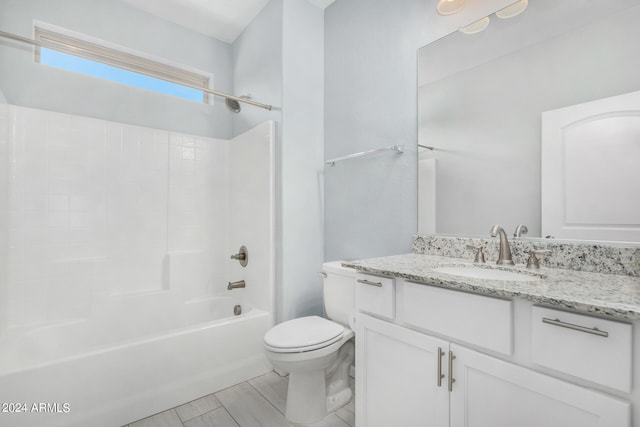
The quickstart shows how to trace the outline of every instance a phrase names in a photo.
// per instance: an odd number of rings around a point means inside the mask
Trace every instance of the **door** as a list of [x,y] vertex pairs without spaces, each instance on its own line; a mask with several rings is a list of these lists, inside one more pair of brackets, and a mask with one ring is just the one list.
[[456,345],[451,345],[451,350],[455,356],[453,370],[455,381],[451,395],[451,427],[566,427],[570,426],[591,427],[630,427],[630,403],[614,397],[556,379],[510,363],[472,351]]
[[557,238],[615,241],[640,241],[640,168],[637,163],[640,158],[640,91],[602,99],[542,113],[542,161],[541,165],[542,197],[541,223],[543,236],[551,235]]
[[356,427],[383,427],[396,426],[419,427],[446,427],[449,423],[449,400],[446,376],[438,383],[438,371],[446,375],[448,343],[389,323],[363,314],[358,314],[356,320]]

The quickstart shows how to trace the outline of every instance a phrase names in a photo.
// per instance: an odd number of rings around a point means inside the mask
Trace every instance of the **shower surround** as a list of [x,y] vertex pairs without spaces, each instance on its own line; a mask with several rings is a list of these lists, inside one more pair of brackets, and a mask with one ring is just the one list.
[[[262,335],[273,324],[274,278],[274,123],[265,123],[231,140],[213,139],[9,105],[0,105],[0,402],[33,403],[67,404],[68,409],[49,413],[0,413],[0,425],[121,425],[268,371],[269,367],[262,354]],[[248,246],[250,259],[246,269],[230,258],[243,245]],[[247,288],[227,291],[228,281],[246,280]],[[233,306],[242,305],[243,315],[233,316]]]

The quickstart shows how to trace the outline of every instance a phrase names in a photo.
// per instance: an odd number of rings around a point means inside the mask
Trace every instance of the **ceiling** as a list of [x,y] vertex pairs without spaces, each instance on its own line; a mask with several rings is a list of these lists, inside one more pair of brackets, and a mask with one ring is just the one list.
[[[214,38],[230,43],[234,41],[270,0],[122,0],[129,5],[142,10],[169,21]],[[336,0],[307,0],[311,3],[323,9]]]

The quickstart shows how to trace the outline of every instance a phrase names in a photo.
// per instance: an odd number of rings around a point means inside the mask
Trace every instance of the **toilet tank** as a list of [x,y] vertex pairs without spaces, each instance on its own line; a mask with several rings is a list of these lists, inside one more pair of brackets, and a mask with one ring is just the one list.
[[334,261],[332,262],[324,263],[322,270],[325,274],[323,280],[324,303],[326,314],[328,318],[349,328],[349,318],[355,309],[355,278],[356,274],[355,270],[341,266],[341,261]]

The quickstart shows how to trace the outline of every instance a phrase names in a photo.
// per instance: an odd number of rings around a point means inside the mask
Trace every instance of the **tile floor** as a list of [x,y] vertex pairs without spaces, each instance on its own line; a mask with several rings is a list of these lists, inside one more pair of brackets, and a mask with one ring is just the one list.
[[[125,427],[288,427],[296,425],[287,421],[284,416],[288,381],[288,377],[282,377],[272,372],[245,382],[149,417],[132,423]],[[309,425],[311,427],[351,427],[355,426],[354,398],[350,403],[319,422]],[[353,380],[351,386],[353,391]]]

